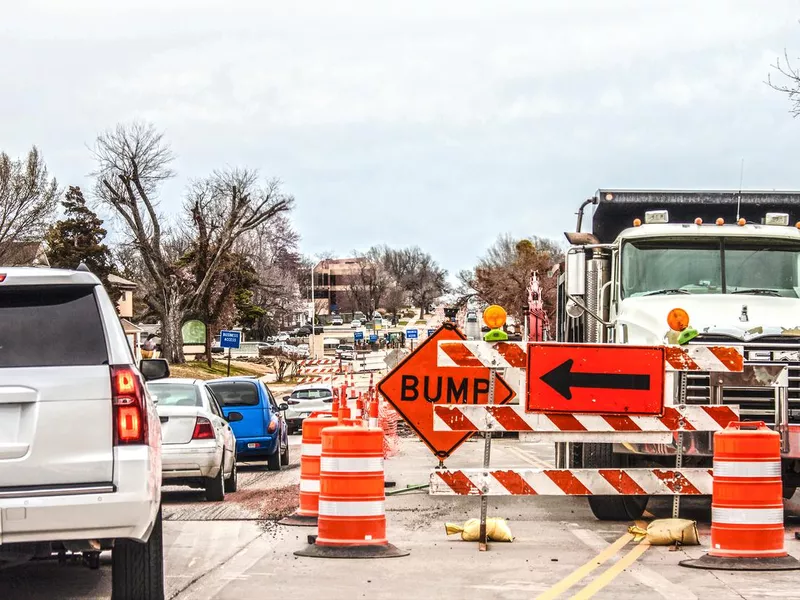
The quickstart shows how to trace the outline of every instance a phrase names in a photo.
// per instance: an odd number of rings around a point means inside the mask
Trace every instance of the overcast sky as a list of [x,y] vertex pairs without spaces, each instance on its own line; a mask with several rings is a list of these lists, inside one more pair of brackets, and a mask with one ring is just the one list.
[[37,143],[60,184],[90,187],[86,177],[93,167],[88,148],[99,130],[139,117],[164,130],[176,153],[178,177],[161,194],[165,212],[177,212],[186,180],[225,165],[247,165],[282,179],[298,201],[294,219],[306,254],[330,251],[340,255],[378,243],[422,246],[451,271],[469,267],[498,234],[559,236],[574,226],[576,206],[599,187],[738,188],[741,158],[745,159],[744,188],[800,189],[800,123],[790,118],[787,100],[763,83],[776,57],[787,47],[791,56],[800,55],[800,1],[673,0],[668,2],[632,0],[413,1],[393,2],[141,0],[123,7],[107,0],[5,0],[0,25],[0,148],[15,157]]

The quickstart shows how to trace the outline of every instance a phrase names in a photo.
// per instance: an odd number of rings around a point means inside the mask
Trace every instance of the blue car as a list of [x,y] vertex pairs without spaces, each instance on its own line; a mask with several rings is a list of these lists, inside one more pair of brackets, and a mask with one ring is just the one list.
[[268,388],[262,381],[248,377],[231,377],[209,381],[207,384],[216,397],[226,418],[233,412],[241,414],[242,418],[230,422],[236,438],[237,461],[251,461],[266,460],[270,471],[278,471],[289,464],[288,430],[283,413],[288,408],[287,404],[278,405]]

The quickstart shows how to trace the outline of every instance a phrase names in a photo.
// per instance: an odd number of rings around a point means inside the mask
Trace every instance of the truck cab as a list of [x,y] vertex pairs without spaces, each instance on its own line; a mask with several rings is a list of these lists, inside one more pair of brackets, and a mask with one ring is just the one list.
[[[671,329],[667,317],[678,308],[688,314],[691,334],[680,339],[681,343],[744,347],[746,365],[779,365],[788,367],[788,394],[782,399],[774,387],[716,386],[707,372],[690,372],[685,375],[667,374],[665,388],[666,404],[738,404],[742,421],[764,421],[782,434],[784,487],[788,497],[800,483],[800,228],[800,192],[653,191],[599,190],[581,209],[577,231],[566,235],[570,243],[559,284],[557,331],[558,341],[653,346],[678,343],[680,333]],[[676,444],[573,444],[558,453],[573,467],[675,466]],[[638,518],[647,502],[639,497],[598,497],[589,501],[598,518],[621,519]],[[711,467],[712,435],[707,433],[684,434],[685,464]],[[593,205],[592,233],[579,231],[583,209]]]

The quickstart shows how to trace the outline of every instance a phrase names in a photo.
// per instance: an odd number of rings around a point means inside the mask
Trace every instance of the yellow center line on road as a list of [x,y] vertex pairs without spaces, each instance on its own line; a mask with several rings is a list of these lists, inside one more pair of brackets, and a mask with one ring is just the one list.
[[610,583],[621,573],[630,566],[642,555],[646,552],[650,545],[651,544],[645,538],[624,556],[576,594],[569,600],[586,600],[592,597]]
[[634,537],[631,533],[626,533],[596,556],[537,597],[536,600],[552,600],[576,584],[611,558],[616,555],[618,551],[628,544]]

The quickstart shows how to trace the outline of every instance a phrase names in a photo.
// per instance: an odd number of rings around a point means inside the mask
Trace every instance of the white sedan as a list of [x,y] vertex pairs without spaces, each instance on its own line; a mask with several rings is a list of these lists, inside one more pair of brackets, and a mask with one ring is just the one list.
[[160,379],[146,384],[155,401],[162,429],[162,475],[164,485],[182,485],[204,488],[207,501],[223,501],[226,492],[235,492],[237,488],[236,449],[236,440],[228,421],[237,421],[243,419],[240,413],[230,413],[226,421],[218,401],[204,380],[176,379]]
[[352,329],[356,329],[361,328],[362,324],[361,320],[355,319],[351,321],[350,326]]
[[283,397],[284,401],[289,405],[289,409],[284,413],[290,433],[301,430],[303,421],[311,414],[320,411],[330,411],[334,393],[332,385],[322,384],[306,384],[295,387],[289,395]]

